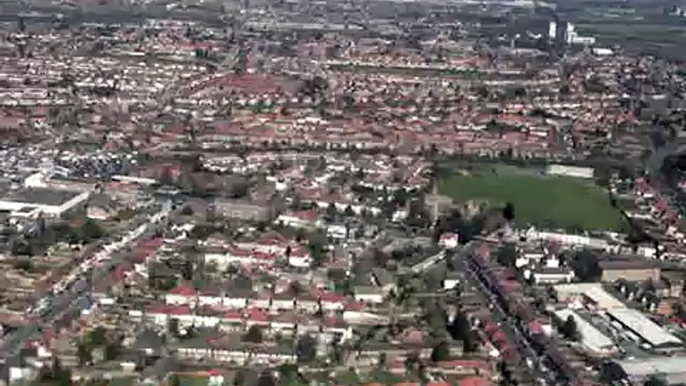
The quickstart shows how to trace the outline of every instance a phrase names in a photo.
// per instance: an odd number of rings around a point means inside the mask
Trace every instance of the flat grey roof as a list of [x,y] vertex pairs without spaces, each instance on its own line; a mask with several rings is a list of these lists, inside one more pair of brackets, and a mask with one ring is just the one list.
[[575,320],[580,332],[582,343],[595,352],[601,352],[605,350],[612,350],[615,346],[614,342],[594,326],[576,313],[576,312],[570,309],[564,309],[556,311],[556,315],[563,321],[567,319],[570,315]]
[[10,192],[0,200],[5,201],[39,205],[47,205],[56,206],[61,205],[81,194],[78,192],[67,191],[61,190],[57,190],[45,188],[24,188]]
[[631,330],[652,345],[656,347],[666,345],[681,345],[683,342],[671,334],[666,331],[647,317],[642,313],[633,309],[614,309],[606,311],[610,316],[618,321],[626,327]]
[[616,361],[629,376],[638,377],[646,377],[655,374],[659,374],[661,373],[666,375],[686,373],[686,357],[680,356],[668,357],[661,356],[657,357],[640,358]]

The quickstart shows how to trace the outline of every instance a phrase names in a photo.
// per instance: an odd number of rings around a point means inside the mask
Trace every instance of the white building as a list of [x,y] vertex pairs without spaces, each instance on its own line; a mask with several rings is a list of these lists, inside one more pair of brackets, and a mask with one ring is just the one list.
[[550,21],[549,24],[548,36],[550,40],[555,40],[557,36],[557,23],[554,21]]
[[450,249],[456,249],[459,243],[459,238],[458,234],[454,233],[445,233],[440,236],[439,242],[439,246],[443,248]]
[[566,270],[561,268],[551,267],[545,267],[535,271],[531,273],[536,284],[549,284],[568,283],[572,281],[574,277],[574,273],[570,270]]
[[560,232],[544,231],[531,227],[524,232],[523,237],[530,241],[550,241],[569,246],[579,246],[602,250],[606,250],[610,248],[610,244],[605,240],[597,238],[594,238],[584,235],[569,234]]
[[581,305],[585,304],[590,308],[601,310],[605,310],[626,309],[626,305],[603,289],[601,283],[572,283],[568,284],[563,284],[555,285],[554,288],[560,301]]
[[289,212],[282,214],[278,216],[275,222],[284,226],[295,228],[300,228],[309,229],[318,227],[322,225],[321,221],[319,219],[319,213],[312,211],[302,211],[300,212]]
[[626,308],[624,309],[615,309],[608,311],[608,315],[613,319],[617,321],[623,326],[635,334],[655,348],[664,348],[668,346],[680,347],[684,344],[680,339],[669,333],[651,320],[642,313],[633,309]]
[[593,354],[600,356],[608,356],[616,353],[618,349],[612,340],[606,336],[594,326],[583,318],[578,315],[575,311],[568,309],[563,309],[555,312],[555,315],[563,322],[572,317],[575,322],[581,338],[580,342],[584,347],[587,350]]
[[84,206],[90,196],[90,192],[77,192],[63,191],[41,188],[28,188],[11,192],[0,200],[0,211],[17,212],[38,211],[42,212],[49,217],[59,217],[68,212],[79,207]]
[[570,165],[553,164],[546,166],[546,174],[556,176],[563,176],[588,179],[593,179],[594,175],[594,169],[591,167],[583,167]]

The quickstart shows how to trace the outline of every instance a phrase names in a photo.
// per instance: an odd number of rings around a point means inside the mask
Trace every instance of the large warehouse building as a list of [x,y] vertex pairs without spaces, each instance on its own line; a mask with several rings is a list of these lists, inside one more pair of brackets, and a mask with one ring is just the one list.
[[633,309],[626,308],[624,309],[617,309],[609,310],[607,313],[612,319],[618,322],[625,328],[630,331],[649,344],[656,350],[660,350],[681,349],[683,342],[679,339],[662,328],[647,317],[642,313]]
[[605,335],[594,326],[574,311],[570,309],[563,309],[555,312],[555,314],[563,323],[567,318],[571,317],[575,322],[579,331],[581,339],[580,343],[589,351],[595,355],[600,356],[608,356],[617,353],[618,349],[612,340]]
[[614,363],[620,367],[628,379],[634,384],[642,385],[651,375],[660,375],[666,380],[668,384],[682,384],[686,383],[686,357],[680,356],[669,357],[659,356],[654,357],[640,358],[614,361]]
[[19,213],[27,213],[40,212],[49,217],[59,217],[70,211],[80,208],[86,203],[89,197],[89,192],[75,192],[36,187],[34,188],[24,188],[8,192],[4,197],[0,198],[0,211]]

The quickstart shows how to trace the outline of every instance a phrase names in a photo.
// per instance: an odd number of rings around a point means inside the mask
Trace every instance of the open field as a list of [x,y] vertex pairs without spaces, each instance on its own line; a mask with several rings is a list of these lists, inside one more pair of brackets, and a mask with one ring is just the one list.
[[626,226],[619,212],[610,206],[607,194],[590,181],[565,177],[550,177],[539,175],[535,172],[508,166],[482,166],[474,168],[469,176],[456,173],[442,176],[438,182],[439,192],[452,198],[457,202],[474,199],[484,199],[495,205],[502,205],[510,201],[515,207],[515,221],[520,227],[527,224],[572,229],[602,230],[607,229],[619,230]]

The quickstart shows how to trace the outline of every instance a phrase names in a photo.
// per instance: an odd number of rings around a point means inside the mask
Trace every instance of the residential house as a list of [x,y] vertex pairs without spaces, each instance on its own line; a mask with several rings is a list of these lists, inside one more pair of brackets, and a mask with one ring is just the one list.
[[354,295],[355,300],[368,304],[382,304],[384,301],[384,293],[383,289],[379,287],[365,286],[356,286],[354,290],[355,294]]
[[599,265],[602,270],[602,274],[601,281],[608,282],[613,282],[622,279],[629,281],[634,281],[639,282],[651,280],[656,282],[660,279],[661,269],[655,262],[642,259],[613,259],[609,260],[600,260]]
[[116,215],[118,210],[118,207],[115,201],[108,196],[104,194],[92,194],[89,198],[86,205],[87,211],[87,216],[92,219],[101,220],[106,220]]
[[142,352],[147,356],[152,357],[161,357],[164,353],[164,343],[161,337],[154,330],[147,328],[141,332],[137,335],[134,343],[131,349]]
[[464,278],[462,273],[460,272],[452,271],[447,273],[445,278],[443,282],[443,288],[446,290],[450,290],[454,289],[460,285]]
[[204,256],[205,263],[215,265],[219,270],[224,270],[230,266],[250,266],[266,268],[271,267],[275,264],[276,257],[274,254],[261,252],[257,250],[248,250],[232,245],[225,248],[221,247],[217,248],[206,248]]
[[396,288],[395,280],[392,274],[383,268],[373,268],[371,274],[371,279],[372,283],[380,288],[385,297],[387,295]]
[[319,214],[315,211],[289,211],[278,216],[276,220],[276,224],[281,224],[288,227],[304,229],[311,229],[320,227],[322,224]]
[[446,233],[444,233],[440,235],[439,242],[438,244],[443,248],[448,249],[456,249],[459,244],[459,238],[458,234],[450,232]]
[[558,267],[543,267],[535,270],[531,273],[533,277],[534,282],[538,284],[547,284],[568,283],[572,281],[574,277],[573,271]]
[[215,214],[222,217],[250,221],[265,221],[269,219],[271,212],[269,206],[256,204],[251,202],[231,199],[217,198],[213,203]]

